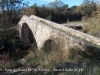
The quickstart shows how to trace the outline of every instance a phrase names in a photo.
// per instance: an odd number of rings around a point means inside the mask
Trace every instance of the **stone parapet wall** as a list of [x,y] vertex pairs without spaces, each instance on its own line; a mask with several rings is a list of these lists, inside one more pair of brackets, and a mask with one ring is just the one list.
[[64,31],[71,34],[72,35],[74,35],[80,38],[88,41],[92,43],[92,44],[99,45],[100,45],[100,39],[92,36],[84,33],[71,28],[67,27],[64,26],[50,21],[44,19],[33,15],[29,17],[37,20],[40,21],[41,21],[41,20],[45,22],[49,25],[53,27]]
[[[53,27],[56,25],[52,26],[45,24],[40,23],[42,22],[36,21],[36,20],[26,16],[23,16],[21,20],[19,21],[18,26],[19,35],[21,39],[24,43],[25,47],[26,46],[30,45],[30,42],[27,42],[31,40],[28,38],[29,33],[28,32],[28,30],[30,29],[31,30],[33,34],[39,50],[40,49],[44,46],[45,41],[50,39],[55,41],[57,44],[59,41],[63,41],[62,42],[61,44],[61,42],[58,44],[60,44],[63,46],[61,47],[65,49],[63,50],[68,50],[70,48],[74,48],[72,47],[76,46],[83,50],[85,50],[88,48],[84,48],[88,46],[88,47],[91,45],[84,43],[84,42],[74,38],[75,37],[72,37],[63,32],[59,30],[57,29],[59,28]],[[25,28],[24,30],[23,27],[25,23],[29,26],[26,27]],[[23,35],[22,33],[22,29],[23,30],[25,31]],[[59,38],[60,40],[56,40]],[[27,28],[28,27],[29,27],[29,29]]]

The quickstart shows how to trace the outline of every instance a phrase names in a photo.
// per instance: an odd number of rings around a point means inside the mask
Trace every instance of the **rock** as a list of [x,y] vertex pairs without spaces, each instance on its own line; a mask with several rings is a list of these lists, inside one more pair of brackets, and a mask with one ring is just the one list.
[[23,58],[24,59],[20,59],[18,62],[22,64],[26,63],[27,61],[27,59]]

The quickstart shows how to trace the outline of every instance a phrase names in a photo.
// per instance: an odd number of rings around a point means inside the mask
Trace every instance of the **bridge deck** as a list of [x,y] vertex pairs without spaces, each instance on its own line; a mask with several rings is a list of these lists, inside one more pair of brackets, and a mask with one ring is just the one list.
[[[43,23],[45,25],[52,27],[52,28],[61,32],[65,34],[66,35],[70,36],[75,39],[83,43],[86,43],[88,45],[94,45],[95,47],[95,44],[91,43],[91,42],[84,39],[71,34],[71,33],[64,31],[66,30],[60,29],[59,29],[55,27],[50,24],[49,24],[42,22],[40,23]],[[36,19],[32,19],[38,21],[39,23],[40,21]],[[79,26],[83,26],[81,25],[76,25]],[[70,24],[69,26],[71,26]],[[76,26],[75,24],[74,26]]]
[[53,27],[54,28],[58,28],[56,29],[62,30],[72,35],[85,40],[95,45],[96,45],[100,46],[100,39],[92,36],[84,33],[71,28],[67,27],[63,25],[58,24],[44,19],[42,18],[37,17],[33,15],[29,17],[32,18],[33,18],[39,21],[41,21],[41,20],[45,22],[49,25]]

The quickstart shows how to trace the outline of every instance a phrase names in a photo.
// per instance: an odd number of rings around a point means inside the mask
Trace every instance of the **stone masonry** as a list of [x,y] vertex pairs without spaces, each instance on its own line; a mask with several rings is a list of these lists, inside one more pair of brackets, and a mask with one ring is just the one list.
[[30,30],[33,38],[33,35],[36,42],[38,49],[41,50],[43,48],[46,41],[51,40],[58,44],[61,44],[61,46],[63,49],[63,50],[67,51],[69,48],[76,47],[76,46],[82,50],[86,50],[87,47],[93,46],[97,45],[100,46],[100,39],[87,34],[81,32],[68,27],[66,27],[63,25],[58,24],[44,19],[40,18],[36,16],[33,15],[29,17],[25,16],[22,17],[18,24],[18,27],[19,35],[21,39],[24,43],[25,46],[27,46],[31,43],[30,40],[29,34],[30,34],[29,32]]

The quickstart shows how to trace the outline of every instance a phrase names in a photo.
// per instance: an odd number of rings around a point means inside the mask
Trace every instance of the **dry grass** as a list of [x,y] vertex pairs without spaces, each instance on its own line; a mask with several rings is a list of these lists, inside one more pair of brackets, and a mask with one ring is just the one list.
[[100,25],[98,24],[100,24],[98,20],[94,18],[91,18],[89,22],[84,25],[83,30],[89,34],[95,36],[96,36],[99,31],[100,33]]
[[[81,50],[76,47],[70,49],[66,51],[65,52],[63,48],[62,48],[65,43],[65,42],[60,39],[57,39],[55,40],[57,41],[53,41],[56,39],[53,39],[51,40],[47,40],[46,45],[45,43],[45,48],[42,48],[46,50],[38,50],[36,46],[35,48],[35,45],[32,45],[31,48],[30,48],[26,50],[19,51],[15,53],[14,53],[11,55],[15,57],[13,58],[17,58],[17,56],[20,55],[22,55],[19,59],[15,59],[17,60],[15,62],[14,59],[10,60],[8,66],[7,64],[4,68],[3,66],[3,70],[5,67],[8,68],[21,68],[19,67],[26,68],[28,67],[33,68],[46,68],[50,69],[55,68],[60,64],[67,62],[72,62],[83,61],[85,59],[83,55],[85,53],[81,52]],[[42,75],[66,75],[66,73],[69,75],[77,75],[77,73],[73,72],[53,72],[55,73],[47,72],[42,72]],[[21,59],[26,59],[26,62],[22,63],[23,62],[17,62]],[[34,74],[40,75],[41,74],[36,72],[35,74],[33,71],[33,75]],[[24,55],[21,54],[26,54]],[[81,75],[83,74],[78,74]]]
[[[43,51],[39,51],[36,47],[35,50],[33,46],[32,49],[31,47],[28,51],[28,55],[27,53],[24,57],[24,59],[28,60],[26,62],[22,64],[18,62],[14,62],[13,60],[9,62],[11,63],[3,68],[7,67],[5,68],[9,67],[7,68],[17,68],[22,67],[26,68],[24,67],[40,68],[46,68],[50,69],[55,68],[59,65],[56,64],[67,62],[76,62],[82,60],[84,60],[84,56],[83,58],[81,54],[82,54],[81,50],[76,47],[73,48],[68,50],[68,54],[64,53],[66,52],[64,51],[60,48],[59,48],[55,50],[53,50],[57,47],[52,47],[55,48],[50,51],[44,52],[46,51],[41,50]],[[54,73],[48,72],[42,72],[42,75],[64,75],[68,74],[69,75],[73,75],[73,74],[75,75],[80,74],[78,75],[82,75],[82,73],[78,73],[73,71],[74,72],[52,72]],[[93,72],[87,71],[89,72],[87,72],[83,75],[86,75],[90,73],[91,75],[93,75],[94,75],[94,74],[91,73]],[[31,74],[35,74],[40,75],[40,73],[38,72],[34,72]],[[95,74],[95,75],[96,75],[99,75],[100,73],[98,69],[96,74],[95,72]]]
[[[85,30],[88,34],[98,37],[98,33],[100,33],[100,4],[98,7],[97,5],[97,10],[93,12],[92,16],[90,16],[92,17],[88,19],[87,24],[85,24],[84,28],[84,32]],[[100,34],[99,37],[100,39]]]

